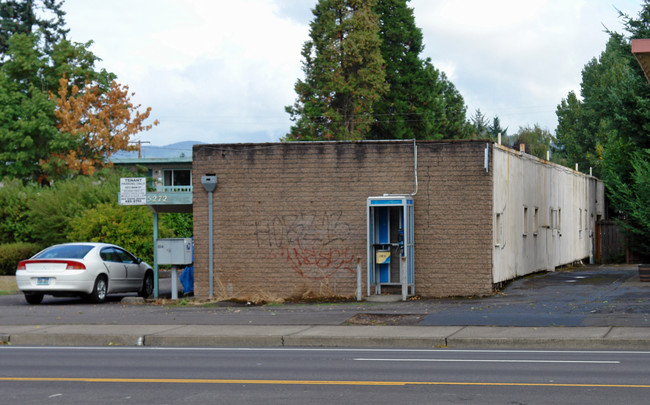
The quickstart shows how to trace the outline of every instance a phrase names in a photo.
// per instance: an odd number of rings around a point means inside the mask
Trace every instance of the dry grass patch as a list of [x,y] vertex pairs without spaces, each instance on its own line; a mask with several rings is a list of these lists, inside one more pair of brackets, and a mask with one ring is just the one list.
[[15,276],[0,276],[0,295],[8,295],[18,293],[19,291],[16,285]]

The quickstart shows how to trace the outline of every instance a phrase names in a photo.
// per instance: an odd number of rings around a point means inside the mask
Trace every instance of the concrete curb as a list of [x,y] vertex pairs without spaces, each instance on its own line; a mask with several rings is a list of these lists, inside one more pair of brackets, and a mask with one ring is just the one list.
[[612,327],[552,327],[524,328],[520,327],[428,326],[335,326],[281,325],[257,326],[243,325],[145,325],[38,325],[34,326],[0,326],[0,343],[21,346],[133,346],[166,347],[345,347],[372,348],[397,348],[504,349],[615,350],[650,350],[650,328]]
[[302,347],[381,347],[427,348],[446,347],[446,337],[459,331],[462,327],[430,327],[408,326],[316,326],[294,335],[286,336],[284,340],[285,346]]
[[515,348],[524,349],[590,349],[597,350],[601,349],[622,350],[650,350],[650,328],[607,327],[482,327],[468,326],[447,339],[448,347],[459,348],[470,348],[477,347],[495,349]]
[[155,347],[232,347],[236,346],[259,347],[284,347],[284,336],[301,332],[309,326],[278,326],[274,325],[270,326],[223,325],[213,326],[197,326],[193,325],[184,327],[169,333],[152,334],[145,337],[145,345]]

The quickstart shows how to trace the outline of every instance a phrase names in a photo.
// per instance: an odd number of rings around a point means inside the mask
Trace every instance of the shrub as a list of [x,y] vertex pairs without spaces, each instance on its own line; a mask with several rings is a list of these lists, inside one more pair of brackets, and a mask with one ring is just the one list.
[[618,223],[626,236],[633,252],[641,256],[644,261],[650,259],[650,242],[648,238],[650,231],[650,187],[650,149],[632,152],[630,163],[632,168],[629,179],[625,179],[621,174],[608,167],[605,168],[606,183],[613,206],[624,215]]
[[[146,206],[120,206],[115,203],[102,203],[91,209],[85,211],[79,216],[70,221],[70,228],[67,237],[68,241],[105,242],[119,245],[151,264],[153,260],[153,214]],[[163,224],[159,222],[159,237],[164,238],[173,236],[171,231]]]
[[31,240],[30,224],[27,219],[29,204],[36,196],[38,190],[37,186],[31,185],[25,185],[21,182],[16,180],[5,180],[0,188],[0,244],[4,244],[17,242],[26,242]]
[[79,216],[84,215],[86,210],[91,209],[102,203],[116,202],[119,189],[119,177],[116,173],[102,172],[90,177],[80,176],[73,179],[54,183],[53,187],[40,189],[36,197],[30,201],[28,219],[32,233],[33,242],[38,243],[45,246],[66,241],[71,221]]
[[19,261],[29,258],[41,250],[41,246],[30,243],[17,242],[17,243],[4,244],[0,245],[0,275],[14,275]]
[[[30,242],[43,247],[71,241],[90,241],[114,243],[126,248],[143,259],[151,263],[153,254],[153,216],[150,210],[143,206],[118,206],[118,194],[120,187],[120,178],[134,175],[114,169],[105,169],[92,176],[81,176],[53,183],[52,187],[41,187],[35,184],[25,185],[19,181],[6,180],[0,187],[0,244],[12,244],[16,242]],[[192,214],[167,213],[159,216],[159,237],[191,237],[193,232]]]
[[162,223],[168,228],[173,231],[174,237],[183,238],[189,238],[193,236],[193,213],[166,213],[160,216]]

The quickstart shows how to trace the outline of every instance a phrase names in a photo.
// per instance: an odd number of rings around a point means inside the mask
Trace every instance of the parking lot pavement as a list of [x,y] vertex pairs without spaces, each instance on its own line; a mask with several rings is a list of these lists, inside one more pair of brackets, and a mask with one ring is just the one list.
[[586,266],[574,269],[533,275],[513,281],[501,292],[491,297],[474,300],[453,300],[437,309],[433,307],[421,324],[426,325],[522,326],[632,326],[643,327],[650,326],[650,283],[640,282],[636,266]]
[[[46,297],[40,306],[28,306],[21,295],[0,296],[0,322],[5,325],[48,324],[136,324],[145,325],[168,324],[296,325],[395,325],[418,326],[509,326],[532,327],[559,326],[617,326],[650,327],[650,283],[639,282],[636,266],[584,266],[569,270],[536,274],[513,281],[502,290],[488,297],[429,299],[417,299],[400,302],[285,303],[255,306],[243,303],[223,302],[210,305],[193,305],[192,300],[155,302],[143,302],[133,294],[110,296],[105,304],[95,305],[76,298],[58,298]],[[170,278],[160,278],[160,297],[170,297]]]
[[[585,266],[573,269],[533,275],[513,281],[502,290],[488,297],[433,299],[415,299],[404,302],[283,303],[254,306],[243,303],[222,302],[209,305],[194,305],[191,300],[144,302],[131,295],[110,296],[105,304],[90,304],[78,299],[47,298],[38,306],[27,305],[21,295],[0,296],[0,340],[17,344],[112,344],[135,345],[230,345],[247,342],[253,345],[313,345],[334,346],[475,347],[601,348],[626,349],[650,347],[650,283],[639,282],[636,266]],[[161,296],[169,294],[168,280],[161,279]]]

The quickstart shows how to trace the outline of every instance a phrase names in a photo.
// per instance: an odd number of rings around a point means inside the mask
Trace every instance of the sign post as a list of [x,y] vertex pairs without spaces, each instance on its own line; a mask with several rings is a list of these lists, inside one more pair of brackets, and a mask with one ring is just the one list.
[[158,298],[159,294],[159,277],[157,244],[158,236],[158,214],[164,212],[192,212],[192,191],[191,187],[181,192],[167,192],[163,191],[151,192],[147,192],[147,179],[143,177],[120,178],[120,192],[118,196],[119,205],[134,206],[148,206],[153,213],[153,260],[154,282],[154,298]]

